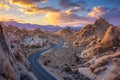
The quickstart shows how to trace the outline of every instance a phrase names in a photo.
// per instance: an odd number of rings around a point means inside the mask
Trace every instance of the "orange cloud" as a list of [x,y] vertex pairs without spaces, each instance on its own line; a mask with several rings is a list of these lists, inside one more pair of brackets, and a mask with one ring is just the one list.
[[62,13],[58,12],[48,12],[45,17],[44,20],[48,22],[47,23],[53,24],[56,25],[62,21],[58,20],[60,18],[60,14]]
[[0,15],[3,15],[1,16],[0,17],[0,21],[14,21],[22,23],[24,23],[24,21],[19,19],[15,16],[13,16],[9,14],[1,14],[0,12]]
[[9,9],[11,8],[7,5],[2,3],[0,3],[0,9],[10,10]]
[[79,7],[74,7],[73,9],[69,9],[64,12],[68,14],[73,14],[82,10],[85,10],[83,8]]
[[32,7],[28,9],[20,9],[20,11],[24,12],[22,13],[33,15],[34,13],[34,15],[38,14],[42,14],[48,12],[59,12],[60,10],[59,9],[55,9],[51,7],[46,7],[40,8],[33,6],[35,7]]
[[41,2],[46,2],[48,0],[10,0],[7,2],[10,2],[12,4],[19,5],[17,6],[24,7],[28,7],[35,6]]
[[64,12],[69,15],[69,14],[73,14],[74,12],[71,10],[73,9],[69,9]]
[[65,26],[76,26],[85,25],[92,22],[89,18],[90,17],[85,17],[79,16],[75,14],[69,14],[65,12],[61,12],[63,11],[59,12],[49,12],[45,15],[44,22],[45,20],[48,24],[52,25]]
[[97,6],[99,7],[94,7],[90,13],[88,13],[88,16],[95,18],[99,18],[100,17],[104,14],[106,13],[106,8],[105,7]]

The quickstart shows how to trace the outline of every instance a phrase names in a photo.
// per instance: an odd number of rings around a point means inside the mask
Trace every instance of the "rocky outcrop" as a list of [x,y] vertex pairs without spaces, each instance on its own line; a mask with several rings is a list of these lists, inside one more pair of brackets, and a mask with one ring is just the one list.
[[72,35],[73,32],[72,31],[70,28],[66,28],[62,30],[60,30],[57,32],[55,33],[65,38],[67,38],[71,35]]
[[90,64],[89,67],[80,68],[78,69],[80,73],[81,74],[82,74],[92,80],[119,80],[120,79],[119,74],[120,76],[120,67],[119,62],[120,64],[120,57],[119,59],[120,55],[120,52],[115,52],[117,53],[114,53],[110,55],[103,56],[94,60],[94,63],[88,63]]
[[1,24],[0,27],[0,38],[1,36],[0,41],[0,80],[36,80],[34,76],[31,71],[30,65],[28,60],[26,59],[25,54],[20,45],[19,40],[17,40],[15,36],[7,31],[3,31]]
[[[102,38],[100,40],[99,36],[98,39],[92,39],[92,41],[89,37],[88,42],[89,42],[86,46],[85,50],[83,50],[80,56],[86,58],[88,58],[89,56],[89,58],[94,56],[98,55],[98,56],[103,54],[103,53],[107,54],[105,52],[111,51],[115,51],[120,48],[120,29],[118,27],[110,26],[106,31],[106,32]],[[81,42],[80,40],[81,44],[83,44],[82,40]],[[84,43],[86,39],[87,40],[86,38],[84,41]]]
[[83,64],[83,67],[78,68],[80,75],[84,75],[84,76],[89,78],[91,80],[118,80],[120,79],[119,74],[120,76],[120,67],[119,63],[120,57],[120,28],[117,26],[110,25],[107,21],[102,18],[101,18],[97,20],[96,20],[94,24],[92,25],[88,25],[82,29],[79,33],[79,35],[77,32],[77,38],[79,38],[78,40],[74,42],[74,45],[77,44],[77,46],[81,46],[85,48],[84,49],[79,55],[80,59],[82,58],[86,63]]
[[[110,50],[114,51],[117,50],[117,49],[120,45],[120,31],[119,27],[111,26],[110,25],[107,21],[102,18],[101,18],[97,20],[96,20],[94,24],[92,25],[88,25],[83,28],[83,29],[78,32],[77,33],[77,41],[76,39],[73,43],[74,46],[79,46],[84,47],[84,49],[81,54],[80,56],[85,58],[92,57],[95,55],[98,55],[105,52]],[[75,34],[76,36],[76,33]]]
[[75,32],[74,35],[76,38],[76,42],[75,40],[73,45],[78,46],[86,46],[87,45],[92,41],[99,38],[99,40],[103,37],[106,31],[109,27],[110,25],[105,19],[101,18],[97,20],[96,20],[94,24],[90,24],[84,27],[79,31]]
[[107,30],[102,40],[103,46],[107,48],[115,47],[120,46],[120,29],[118,27],[110,26]]
[[13,69],[8,57],[10,53],[9,54],[9,50],[6,44],[5,39],[3,33],[3,31],[1,25],[0,26],[0,72],[1,80],[2,78],[6,80],[6,79],[15,80],[17,79],[14,69]]
[[102,36],[106,31],[110,25],[105,19],[101,18],[97,20],[96,20],[94,24],[89,24],[84,27],[79,31],[76,32],[75,35],[77,38],[81,38],[85,37],[86,38],[90,36]]

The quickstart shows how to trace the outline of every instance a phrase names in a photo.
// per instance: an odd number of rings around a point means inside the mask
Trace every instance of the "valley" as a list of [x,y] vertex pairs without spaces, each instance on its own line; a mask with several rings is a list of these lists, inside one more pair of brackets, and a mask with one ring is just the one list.
[[[53,32],[49,31],[43,31],[39,29],[41,28],[37,28],[34,30],[30,30],[25,28],[21,29],[17,27],[10,25],[5,27],[2,23],[1,25],[1,34],[0,32],[1,38],[1,51],[0,55],[3,56],[0,58],[1,64],[1,69],[0,80],[8,80],[6,79],[13,80],[63,80],[119,80],[120,70],[119,60],[120,56],[120,27],[109,24],[105,19],[101,18],[99,18],[92,24],[87,25],[84,27],[80,29],[75,31],[70,29],[71,28],[64,28],[64,29]],[[62,39],[63,40],[65,41],[61,43]],[[45,77],[48,76],[48,78]]]

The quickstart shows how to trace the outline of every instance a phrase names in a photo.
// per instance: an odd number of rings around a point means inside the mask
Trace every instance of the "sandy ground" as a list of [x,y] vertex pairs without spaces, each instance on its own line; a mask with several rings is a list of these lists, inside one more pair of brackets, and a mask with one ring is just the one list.
[[[51,74],[58,80],[63,80],[62,76],[59,75],[65,75],[63,72],[63,74],[59,71],[61,70],[51,68],[43,65],[42,61],[41,63],[41,59],[40,57],[39,63]],[[53,49],[50,50],[43,53],[42,52],[43,57],[45,53],[46,54],[52,51]]]

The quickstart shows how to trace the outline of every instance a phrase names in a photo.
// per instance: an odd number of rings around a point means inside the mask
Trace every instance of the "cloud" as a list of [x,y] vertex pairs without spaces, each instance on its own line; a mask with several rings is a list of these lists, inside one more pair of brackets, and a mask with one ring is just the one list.
[[48,0],[9,0],[8,2],[12,4],[19,5],[17,6],[24,7],[29,7],[34,6],[38,3],[45,2]]
[[45,2],[47,2],[47,0],[9,0],[8,2],[13,5],[18,5],[19,6],[18,10],[26,14],[31,15],[42,14],[48,12],[53,12],[58,11],[61,9],[56,9],[52,7],[47,6],[49,7],[39,7],[39,4]]
[[19,19],[18,18],[18,17],[8,14],[6,14],[0,13],[0,15],[3,15],[1,16],[0,17],[0,21],[14,21],[22,23],[24,23],[24,21]]
[[65,11],[53,12],[47,12],[44,18],[44,21],[51,25],[66,26],[80,26],[80,25],[84,26],[88,24],[92,24],[97,18],[102,17],[104,18],[111,23],[117,25],[119,25],[120,17],[120,10],[119,8],[109,9],[105,7],[99,6],[98,7],[94,7],[88,14],[89,15],[84,16],[80,16],[76,14],[77,10],[75,9],[76,10],[72,9],[69,9]]
[[64,8],[76,7],[80,7],[84,8],[86,5],[85,1],[83,0],[78,0],[74,2],[71,1],[73,0],[58,0],[61,2],[58,4]]
[[88,17],[79,16],[74,13],[75,14],[68,14],[64,12],[48,12],[45,16],[44,20],[47,22],[51,25],[65,26],[76,26],[85,25],[92,22],[94,20],[92,18]]
[[80,11],[84,9],[80,7],[74,7],[76,8],[66,10],[65,13],[70,14],[72,14]]
[[89,12],[88,15],[88,16],[92,18],[96,18],[103,17],[104,18],[112,24],[119,25],[120,25],[119,23],[120,19],[120,8],[116,8],[108,9],[107,7],[97,6],[99,7],[95,7],[92,9],[93,10]]
[[7,5],[2,3],[0,3],[0,9],[10,10],[9,9],[11,8]]
[[48,12],[59,12],[60,10],[61,9],[57,9],[50,7],[45,7],[41,8],[37,7],[31,7],[28,9],[21,9],[19,10],[26,14],[31,14],[29,15],[33,14],[35,15],[38,14],[42,14]]
[[88,12],[88,16],[95,18],[99,18],[100,17],[106,13],[108,9],[107,8],[102,6],[97,6],[99,7],[94,7],[92,10],[92,12],[91,10],[89,14]]

